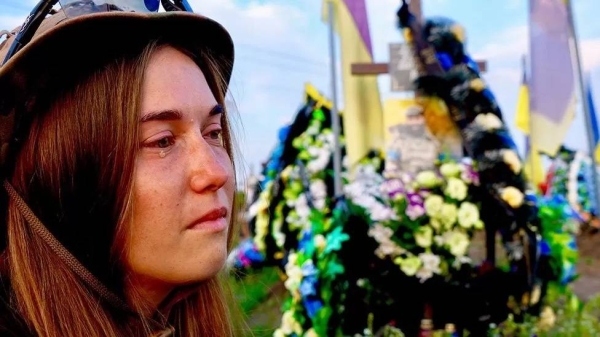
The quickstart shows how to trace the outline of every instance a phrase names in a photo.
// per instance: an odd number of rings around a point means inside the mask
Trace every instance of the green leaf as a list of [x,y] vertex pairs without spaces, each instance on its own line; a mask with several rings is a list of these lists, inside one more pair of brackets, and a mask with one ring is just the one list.
[[342,227],[336,227],[332,232],[328,234],[326,238],[327,242],[327,244],[325,250],[324,249],[325,254],[341,249],[341,246],[343,242],[348,240],[349,238],[348,234],[347,234],[342,231]]
[[327,265],[327,267],[325,271],[325,276],[332,278],[335,278],[336,275],[344,273],[345,269],[343,265],[333,260],[331,260]]
[[314,118],[319,121],[325,121],[325,116],[324,112],[320,109],[318,109],[313,111],[313,118]]

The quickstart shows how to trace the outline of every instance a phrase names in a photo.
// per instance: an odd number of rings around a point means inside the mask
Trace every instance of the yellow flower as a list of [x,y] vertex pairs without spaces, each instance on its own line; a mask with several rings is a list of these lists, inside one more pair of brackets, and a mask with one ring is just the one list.
[[434,172],[429,170],[427,171],[422,171],[418,173],[415,180],[419,185],[420,186],[427,188],[431,188],[436,186],[439,182],[438,178]]
[[455,24],[450,27],[450,30],[459,42],[464,43],[466,39],[466,34],[463,26],[458,24]]
[[426,198],[424,202],[424,207],[426,211],[426,214],[430,217],[435,218],[439,217],[444,201],[442,197],[438,195],[431,195],[427,197]]
[[482,79],[477,78],[478,79],[471,80],[470,83],[470,88],[477,92],[480,92],[484,90],[486,86]]
[[298,266],[297,265],[289,268],[286,265],[286,272],[288,279],[284,282],[284,286],[290,291],[292,292],[298,289],[302,280],[303,276],[302,269]]
[[487,113],[483,114],[478,114],[474,121],[486,130],[500,129],[503,125],[502,121],[495,115],[492,113]]
[[313,328],[310,328],[306,333],[304,336],[307,337],[318,337],[318,335]]
[[433,231],[431,227],[427,226],[422,226],[416,231],[415,236],[415,240],[418,246],[422,247],[423,248],[427,248],[431,246],[433,238]]
[[400,258],[395,258],[394,262],[399,265],[401,270],[408,276],[414,276],[417,272],[418,270],[421,266],[421,261],[418,257],[414,256],[409,257],[404,259]]
[[319,252],[323,251],[326,246],[327,242],[326,238],[321,234],[317,234],[314,238],[314,245],[318,250]]
[[461,171],[461,166],[455,163],[444,163],[440,168],[440,172],[443,176],[448,177],[457,177],[460,175]]
[[440,215],[440,220],[444,226],[445,229],[450,229],[456,223],[458,211],[457,210],[457,205],[453,204],[444,203],[441,208]]
[[441,230],[442,224],[437,218],[430,218],[430,220],[429,225],[434,229],[439,232]]
[[288,165],[281,173],[281,177],[284,182],[287,182],[293,170],[293,166],[292,165]]
[[513,208],[517,208],[521,206],[523,204],[524,200],[524,196],[522,192],[518,189],[512,186],[508,186],[508,187],[502,189],[501,192],[501,198],[506,202]]
[[517,174],[521,171],[522,167],[521,161],[520,160],[518,156],[514,151],[510,150],[504,150],[502,151],[503,155],[503,160],[510,168],[513,172]]
[[478,210],[477,206],[469,202],[463,202],[460,206],[458,213],[458,222],[460,226],[466,228],[470,228],[474,226],[480,219],[479,208]]
[[465,199],[467,195],[468,190],[466,184],[460,179],[452,177],[448,179],[446,189],[445,187],[444,193],[448,196],[456,200],[461,201]]
[[284,335],[290,335],[294,333],[301,335],[302,333],[302,328],[298,321],[296,321],[293,315],[293,311],[287,311],[283,313],[282,318],[282,323],[280,328]]
[[402,32],[403,32],[404,38],[407,43],[409,43],[413,41],[413,39],[411,31],[409,28],[404,28]]
[[538,325],[540,329],[546,331],[551,329],[555,324],[556,320],[556,316],[553,310],[550,306],[545,306],[542,311],[540,315],[540,320],[538,321]]
[[466,234],[459,231],[454,231],[450,233],[446,242],[451,252],[454,256],[459,257],[465,256],[467,252],[469,244],[469,240]]

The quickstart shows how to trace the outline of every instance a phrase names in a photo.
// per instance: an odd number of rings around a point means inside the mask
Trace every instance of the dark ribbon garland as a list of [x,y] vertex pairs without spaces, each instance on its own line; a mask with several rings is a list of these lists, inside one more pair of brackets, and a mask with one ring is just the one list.
[[[501,119],[501,113],[492,94],[487,88],[479,94],[480,106],[475,106],[467,99],[472,99],[469,81],[480,78],[477,68],[472,66],[473,62],[465,55],[460,63],[446,64],[443,68],[438,57],[438,51],[424,36],[423,23],[410,12],[406,0],[403,0],[397,14],[400,29],[408,29],[411,34],[408,41],[413,51],[414,61],[420,76],[417,82],[417,92],[434,82],[446,85],[445,89],[438,92],[439,96],[446,104],[455,123],[460,130],[468,155],[479,164],[478,170],[482,177],[482,186],[508,216],[511,220],[509,224],[485,225],[488,238],[486,245],[489,263],[495,266],[495,232],[500,229],[505,246],[508,251],[512,266],[525,272],[525,294],[529,296],[539,280],[535,277],[538,268],[540,235],[537,226],[537,208],[534,202],[526,200],[524,204],[514,210],[499,196],[503,187],[513,186],[525,195],[525,181],[522,174],[515,174],[504,170],[502,175],[498,175],[498,158],[491,158],[490,153],[504,149],[516,150],[516,146],[505,128],[497,134],[490,135],[472,122],[479,113],[492,113]],[[528,300],[527,305],[535,305]],[[449,77],[454,77],[450,84]],[[494,138],[491,143],[488,138]],[[524,254],[517,254],[520,250]]]

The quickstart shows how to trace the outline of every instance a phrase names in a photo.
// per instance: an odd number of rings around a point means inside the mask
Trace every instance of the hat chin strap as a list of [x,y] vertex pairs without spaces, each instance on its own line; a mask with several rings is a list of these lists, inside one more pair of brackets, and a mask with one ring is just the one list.
[[29,224],[35,233],[44,240],[44,241],[61,260],[76,274],[93,290],[99,294],[104,299],[112,305],[126,311],[130,311],[129,306],[118,296],[112,292],[91,273],[63,246],[42,223],[8,181],[4,179],[3,184],[11,200],[24,218]]

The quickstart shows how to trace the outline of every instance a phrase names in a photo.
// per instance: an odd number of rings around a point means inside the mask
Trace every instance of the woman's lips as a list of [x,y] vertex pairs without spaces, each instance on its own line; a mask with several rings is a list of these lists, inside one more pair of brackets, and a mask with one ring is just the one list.
[[192,222],[186,229],[197,230],[222,231],[226,229],[228,225],[227,222],[227,216],[228,212],[226,207],[216,207],[206,213],[199,218]]

